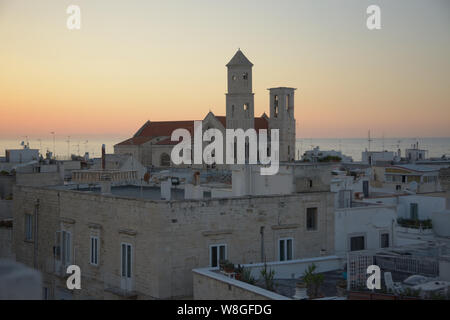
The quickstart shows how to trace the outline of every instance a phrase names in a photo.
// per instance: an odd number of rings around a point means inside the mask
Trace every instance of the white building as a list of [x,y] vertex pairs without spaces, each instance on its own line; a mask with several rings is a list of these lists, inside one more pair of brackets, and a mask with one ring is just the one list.
[[[141,180],[147,172],[147,168],[142,165],[137,159],[130,155],[122,154],[105,154],[105,170],[117,170],[125,172],[132,171],[136,171],[138,179]],[[91,169],[94,170],[100,170],[102,165],[101,162],[101,158],[94,159],[94,164]]]
[[386,151],[367,151],[367,150],[362,152],[362,163],[368,164],[371,165],[375,165],[377,161],[386,162],[394,161],[395,157],[398,156],[394,153],[396,152]]
[[397,214],[395,205],[364,204],[360,202],[353,202],[352,207],[340,208],[335,208],[335,248],[336,254],[340,255],[352,251],[383,248],[395,246],[395,233]]
[[37,149],[33,149],[26,148],[22,149],[7,149],[5,152],[5,161],[9,163],[25,163],[33,161],[38,161],[39,159],[39,150]]
[[406,159],[410,162],[413,162],[425,160],[427,157],[427,155],[428,151],[424,149],[419,149],[418,147],[418,143],[409,149],[406,149],[405,154]]

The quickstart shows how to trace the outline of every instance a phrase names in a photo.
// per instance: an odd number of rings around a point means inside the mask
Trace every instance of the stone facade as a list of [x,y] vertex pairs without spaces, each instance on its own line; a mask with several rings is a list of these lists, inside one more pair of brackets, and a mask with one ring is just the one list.
[[[14,247],[17,260],[40,270],[43,274],[44,286],[49,289],[50,298],[62,297],[109,299],[137,298],[142,299],[160,299],[192,296],[192,269],[210,266],[210,245],[225,244],[227,249],[227,259],[237,264],[260,262],[263,254],[268,261],[278,260],[279,238],[293,238],[293,259],[312,257],[322,254],[332,254],[334,250],[334,233],[333,194],[329,192],[311,192],[277,196],[243,197],[222,199],[170,201],[154,201],[96,194],[79,191],[32,187],[16,186],[14,197]],[[81,289],[69,293],[65,288],[65,275],[55,268],[55,253],[57,249],[56,232],[63,230],[71,233],[71,263],[80,266],[82,276]],[[124,291],[121,273],[121,243],[131,244],[132,269],[131,284]],[[98,266],[90,264],[90,236],[97,236],[99,240],[99,257]],[[25,240],[25,214],[32,215],[37,228],[32,240]],[[307,231],[306,210],[312,207],[317,208],[317,229]]]

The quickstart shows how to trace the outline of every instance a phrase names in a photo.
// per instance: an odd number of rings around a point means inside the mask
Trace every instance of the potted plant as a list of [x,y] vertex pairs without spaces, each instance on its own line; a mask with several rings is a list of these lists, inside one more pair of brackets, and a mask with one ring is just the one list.
[[240,280],[242,281],[250,284],[253,285],[256,283],[256,279],[251,275],[251,269],[249,268],[243,268],[240,276]]
[[222,272],[224,270],[225,264],[229,263],[228,262],[228,260],[220,260],[219,263],[219,268]]
[[267,270],[267,265],[268,264],[264,263],[264,267],[265,268],[261,269],[260,273],[263,279],[264,279],[265,287],[268,290],[273,291],[275,290],[274,286],[274,282],[275,270],[271,269]]
[[311,264],[313,265],[308,266],[304,273],[303,280],[306,284],[308,289],[308,296],[313,299],[319,297],[320,293],[320,287],[322,284],[324,280],[324,278],[323,274],[315,273],[316,268],[315,264]]
[[241,280],[243,271],[244,269],[239,263],[236,269],[235,267],[235,279],[237,280]]
[[234,271],[234,264],[228,261],[226,261],[224,265],[224,269],[223,267],[224,272],[229,273],[233,273]]
[[295,292],[295,296],[294,294],[293,299],[301,300],[308,299],[307,288],[307,284],[304,282],[297,282],[296,285]]
[[346,296],[347,286],[347,281],[343,279],[339,280],[338,280],[336,284],[337,294],[337,296],[342,297]]

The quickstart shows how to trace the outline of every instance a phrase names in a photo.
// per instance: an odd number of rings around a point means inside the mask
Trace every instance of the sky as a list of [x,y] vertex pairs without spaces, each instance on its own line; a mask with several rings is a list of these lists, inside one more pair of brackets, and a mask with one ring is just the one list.
[[[268,112],[269,98],[267,88],[281,86],[296,87],[295,112],[298,138],[366,137],[369,128],[374,136],[397,137],[450,137],[450,0],[340,0],[281,0],[273,1],[251,0],[128,1],[84,0],[0,0],[0,139],[20,135],[37,136],[54,131],[60,135],[89,134],[131,135],[146,121],[203,119],[210,109],[215,115],[225,115],[226,65],[239,47],[253,64],[253,90],[255,94],[255,116]],[[381,9],[381,30],[368,30],[366,7],[376,3]],[[81,30],[68,30],[66,8],[73,3],[81,8]]]

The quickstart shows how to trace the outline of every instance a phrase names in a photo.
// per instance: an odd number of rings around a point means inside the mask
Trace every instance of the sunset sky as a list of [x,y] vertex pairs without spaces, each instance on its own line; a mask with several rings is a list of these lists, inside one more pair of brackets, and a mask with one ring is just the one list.
[[[450,137],[450,1],[446,0],[370,0],[332,0],[284,1],[238,0],[130,1],[102,0],[0,0],[0,139],[16,135],[37,135],[55,130],[60,134],[106,134],[131,135],[147,120],[187,120],[202,119],[210,109],[217,115],[225,115],[226,65],[239,47],[253,63],[253,82],[256,116],[268,111],[269,98],[267,88],[279,86],[296,87],[295,114],[297,121],[297,137],[365,137],[369,129],[376,134],[394,137]],[[71,31],[66,28],[66,9],[71,3],[81,6],[82,30]],[[366,26],[366,8],[372,4],[380,5],[382,30],[369,31]]]

